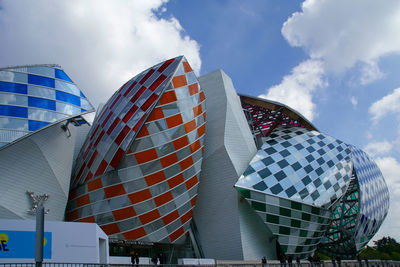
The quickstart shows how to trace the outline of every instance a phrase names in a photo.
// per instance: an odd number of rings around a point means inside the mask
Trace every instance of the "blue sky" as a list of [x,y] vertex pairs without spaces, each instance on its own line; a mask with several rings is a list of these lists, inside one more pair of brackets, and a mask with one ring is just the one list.
[[253,0],[200,0],[165,0],[71,1],[22,1],[0,0],[0,31],[2,38],[0,61],[3,66],[42,63],[59,63],[91,100],[95,106],[105,101],[124,82],[144,69],[168,58],[184,54],[198,74],[204,74],[219,68],[223,69],[232,79],[238,93],[264,97],[282,102],[294,108],[310,119],[319,130],[363,149],[375,158],[385,177],[391,191],[391,206],[389,215],[376,238],[389,235],[400,241],[400,214],[395,210],[400,201],[400,88],[400,57],[400,2],[393,0],[385,1],[385,5],[376,0],[307,0],[303,1]]

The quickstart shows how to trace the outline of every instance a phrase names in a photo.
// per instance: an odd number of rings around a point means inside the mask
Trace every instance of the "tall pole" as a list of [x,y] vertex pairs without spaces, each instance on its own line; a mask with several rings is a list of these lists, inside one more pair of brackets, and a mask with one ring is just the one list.
[[38,205],[36,209],[36,232],[35,253],[35,257],[36,267],[42,267],[43,257],[43,252],[44,232],[44,209],[43,205]]

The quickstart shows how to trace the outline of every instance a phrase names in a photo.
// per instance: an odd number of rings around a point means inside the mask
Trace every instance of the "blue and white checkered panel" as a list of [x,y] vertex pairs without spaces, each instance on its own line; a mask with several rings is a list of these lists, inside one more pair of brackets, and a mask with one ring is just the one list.
[[352,170],[351,153],[350,149],[347,144],[324,134],[302,128],[290,127],[277,127],[266,139],[265,143],[252,160],[249,166],[239,179],[236,185],[252,190],[256,190],[313,205],[320,206],[328,206],[343,195],[350,180]]
[[375,162],[363,151],[353,146],[351,146],[353,165],[354,163],[354,170],[360,186],[360,213],[356,236],[355,234],[357,247],[361,247],[368,242],[377,231],[387,214],[389,207],[389,192],[385,181],[380,170]]
[[11,68],[4,68],[0,69],[0,146],[7,144],[29,133],[37,130],[47,125],[63,119],[72,115],[76,115],[88,110],[95,110],[80,89],[76,86],[65,72],[56,65],[36,65]]

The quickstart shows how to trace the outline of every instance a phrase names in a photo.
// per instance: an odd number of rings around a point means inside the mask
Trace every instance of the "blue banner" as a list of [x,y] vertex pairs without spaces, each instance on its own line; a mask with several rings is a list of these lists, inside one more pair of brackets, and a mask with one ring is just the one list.
[[[0,258],[6,258],[25,259],[29,258],[34,259],[35,257],[35,249],[36,231],[4,231],[0,230]],[[43,259],[51,259],[52,236],[52,232],[45,232],[44,236]]]

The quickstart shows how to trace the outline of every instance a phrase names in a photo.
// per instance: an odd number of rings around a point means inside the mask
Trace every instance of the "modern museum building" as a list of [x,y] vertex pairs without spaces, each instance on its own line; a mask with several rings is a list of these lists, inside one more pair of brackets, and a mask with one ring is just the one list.
[[176,262],[176,258],[210,258],[222,260],[258,260],[264,256],[274,260],[283,255],[304,258],[318,250],[327,255],[351,259],[370,241],[386,217],[389,206],[389,192],[381,172],[374,161],[359,148],[321,132],[298,112],[281,103],[237,93],[230,78],[220,69],[197,78],[184,55],[160,63],[135,76],[118,88],[108,101],[96,111],[83,92],[58,65],[35,65],[0,68],[0,219],[34,220],[32,199],[41,198],[47,212],[45,221],[63,221],[95,223],[108,235],[110,255],[128,255],[133,250],[144,256],[162,252],[166,258],[165,263]]

